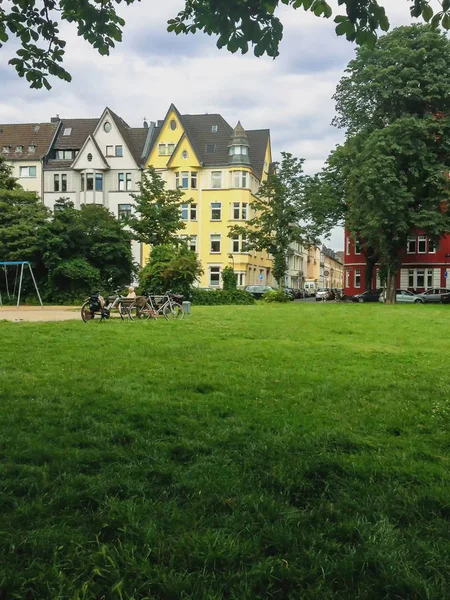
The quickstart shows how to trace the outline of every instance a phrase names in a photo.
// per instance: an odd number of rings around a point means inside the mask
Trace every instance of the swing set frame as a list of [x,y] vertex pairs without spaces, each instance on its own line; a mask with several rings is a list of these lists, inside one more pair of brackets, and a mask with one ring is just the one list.
[[[8,261],[6,262],[0,262],[0,267],[3,267],[5,272],[6,288],[8,296],[10,298],[9,289],[7,274],[7,266],[13,266],[20,267],[20,277],[18,291],[17,303],[16,307],[19,308],[20,304],[20,300],[22,288],[24,269],[25,266],[28,266],[31,277],[39,300],[41,307],[44,308],[43,304],[30,262],[26,261]],[[16,285],[15,281],[13,296],[14,297]],[[1,293],[0,295],[0,306],[2,306]],[[17,279],[17,269],[16,271],[16,281]]]

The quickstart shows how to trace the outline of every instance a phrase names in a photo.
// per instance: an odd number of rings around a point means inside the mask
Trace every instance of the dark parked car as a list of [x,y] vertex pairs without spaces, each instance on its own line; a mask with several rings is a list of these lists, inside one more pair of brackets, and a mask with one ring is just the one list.
[[276,291],[275,289],[270,286],[266,285],[250,285],[245,288],[245,291],[249,293],[256,299],[261,299],[264,293],[268,291]]
[[353,296],[352,299],[353,302],[365,303],[366,302],[378,302],[381,294],[383,290],[377,290],[375,291],[366,291],[362,293]]
[[294,289],[292,288],[287,287],[283,289],[285,290],[285,291],[292,299],[293,300],[297,298],[301,298],[302,297],[302,293],[301,290]]
[[450,303],[450,290],[443,288],[436,288],[425,291],[425,292],[417,295],[415,299],[415,303]]

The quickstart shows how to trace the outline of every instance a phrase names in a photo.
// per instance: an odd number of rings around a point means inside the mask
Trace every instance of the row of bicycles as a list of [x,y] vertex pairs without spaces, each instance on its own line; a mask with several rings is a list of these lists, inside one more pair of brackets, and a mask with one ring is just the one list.
[[167,320],[176,319],[183,319],[184,313],[182,305],[183,297],[175,294],[170,290],[161,295],[157,295],[149,292],[135,298],[130,298],[119,294],[120,290],[118,290],[112,295],[104,298],[99,291],[95,291],[91,295],[83,304],[81,310],[81,317],[84,322],[99,321],[109,319],[116,314],[123,320],[140,320],[157,319],[161,317]]

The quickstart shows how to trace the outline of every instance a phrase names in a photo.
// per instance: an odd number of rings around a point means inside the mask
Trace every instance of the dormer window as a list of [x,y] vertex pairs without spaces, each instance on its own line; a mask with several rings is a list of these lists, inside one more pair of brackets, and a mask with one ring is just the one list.
[[11,152],[11,146],[7,145],[5,146],[3,146],[3,148],[2,152],[6,154],[7,153]]
[[207,144],[205,148],[206,155],[207,154],[215,154],[216,152],[216,144]]
[[36,150],[36,146],[34,145],[29,145],[28,148],[28,153],[34,154]]
[[17,153],[22,153],[23,151],[23,146],[21,145],[17,145],[15,151]]
[[65,128],[63,132],[63,136],[70,136],[72,132],[72,128]]

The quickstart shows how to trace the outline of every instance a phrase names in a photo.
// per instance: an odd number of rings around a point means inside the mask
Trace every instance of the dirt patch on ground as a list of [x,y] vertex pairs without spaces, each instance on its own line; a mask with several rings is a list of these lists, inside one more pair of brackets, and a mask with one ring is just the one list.
[[61,306],[42,307],[30,306],[28,307],[22,306],[18,308],[9,306],[7,307],[0,307],[0,320],[6,320],[16,322],[35,322],[56,321],[77,320],[81,320],[80,313],[80,309],[77,307]]

